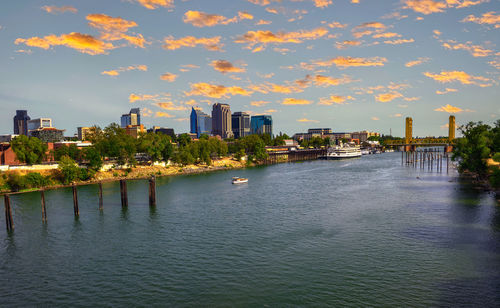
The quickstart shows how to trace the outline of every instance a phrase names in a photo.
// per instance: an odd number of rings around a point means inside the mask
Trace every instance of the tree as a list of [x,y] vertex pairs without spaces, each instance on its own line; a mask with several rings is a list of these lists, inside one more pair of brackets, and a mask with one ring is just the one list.
[[126,134],[124,129],[120,127],[116,123],[112,123],[104,129],[104,131],[97,133],[92,136],[92,139],[97,150],[98,150],[102,157],[108,157],[117,159],[118,164],[122,165],[127,164],[135,164],[136,162],[134,156],[136,152],[136,144],[137,140],[131,136]]
[[191,143],[191,137],[187,134],[186,133],[178,136],[177,141],[178,144],[181,148],[186,146]]
[[482,122],[474,123],[476,122],[470,122],[464,126],[459,127],[459,129],[462,133],[464,137],[457,140],[453,150],[452,160],[459,160],[458,168],[460,172],[468,171],[476,173],[481,177],[485,177],[487,174],[488,168],[486,160],[489,156],[491,151],[488,145],[491,144],[489,137],[490,135],[490,127]]
[[170,137],[164,134],[160,133],[155,133],[151,132],[146,134],[145,134],[140,137],[138,143],[138,148],[139,152],[146,153],[150,156],[152,162],[160,161],[163,159],[165,159],[164,154],[168,154],[166,160],[168,160],[169,156],[168,151],[165,151],[166,147],[171,146]]
[[63,156],[59,162],[59,164],[58,168],[61,173],[62,181],[64,184],[68,184],[79,178],[80,172],[80,168],[76,165],[75,161],[68,156]]
[[102,167],[103,163],[101,156],[97,149],[93,146],[88,148],[84,150],[85,159],[87,160],[88,164],[88,168],[97,171]]
[[45,144],[39,139],[35,137],[28,137],[24,135],[21,135],[11,140],[11,145],[13,150],[16,155],[17,159],[21,162],[26,163],[30,165],[37,163],[41,163],[46,155],[47,149],[47,145]]

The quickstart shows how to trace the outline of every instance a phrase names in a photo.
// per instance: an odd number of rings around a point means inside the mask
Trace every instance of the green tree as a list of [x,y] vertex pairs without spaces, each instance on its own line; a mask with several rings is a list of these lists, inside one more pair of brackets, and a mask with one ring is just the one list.
[[59,162],[59,164],[58,168],[61,174],[61,179],[64,184],[68,184],[74,181],[79,178],[80,174],[80,168],[76,165],[75,161],[68,156],[63,156]]
[[88,168],[93,170],[96,171],[100,170],[103,164],[103,161],[101,156],[98,150],[93,146],[85,149],[84,153]]
[[178,144],[180,148],[185,147],[192,142],[191,137],[187,134],[186,133],[178,136],[177,141]]
[[[168,147],[172,148],[170,140],[170,137],[162,133],[155,133],[151,132],[143,135],[139,139],[138,144],[139,144],[138,148],[139,152],[148,154],[153,162],[164,160],[168,160],[171,154],[168,153],[168,149],[166,152],[166,148]],[[164,157],[165,154],[168,157]]]
[[46,154],[47,150],[47,145],[43,143],[40,139],[33,137],[28,137],[24,135],[21,135],[11,140],[11,145],[13,150],[16,155],[17,159],[21,162],[26,163],[30,165],[42,162]]
[[[129,164],[135,164],[136,162],[134,156],[136,152],[136,146],[137,140],[133,137],[126,134],[124,129],[120,127],[116,123],[112,123],[101,132],[97,133],[91,137],[97,150],[98,150],[102,157],[115,158],[120,165]],[[97,128],[96,131],[100,131]]]
[[460,161],[459,162],[458,168],[460,172],[468,171],[473,172],[484,178],[487,174],[488,168],[486,160],[489,156],[491,151],[488,146],[490,142],[489,138],[490,132],[489,133],[490,127],[482,122],[474,123],[476,122],[469,122],[469,123],[459,128],[464,137],[458,139],[454,147],[453,152],[452,159]]

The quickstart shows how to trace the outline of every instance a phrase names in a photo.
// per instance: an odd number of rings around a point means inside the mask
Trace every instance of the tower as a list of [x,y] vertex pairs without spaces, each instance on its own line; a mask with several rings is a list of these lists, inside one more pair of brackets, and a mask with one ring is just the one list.
[[13,133],[19,135],[28,135],[28,122],[30,118],[27,113],[27,110],[16,110],[16,114],[13,119],[14,126]]
[[410,117],[406,117],[406,121],[405,138],[405,142],[406,144],[410,144],[412,139],[412,118]]
[[218,135],[224,139],[233,137],[232,128],[231,115],[230,106],[227,104],[223,104],[217,103],[213,105],[212,114],[212,133],[214,136]]
[[451,143],[455,138],[455,116],[451,115],[449,117],[449,142]]

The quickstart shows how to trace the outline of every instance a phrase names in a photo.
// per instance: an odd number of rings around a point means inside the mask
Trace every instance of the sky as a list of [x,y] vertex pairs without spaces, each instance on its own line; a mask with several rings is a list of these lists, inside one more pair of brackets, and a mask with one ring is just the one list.
[[119,123],[121,115],[136,107],[142,108],[142,124],[174,128],[177,133],[188,132],[190,107],[195,106],[210,114],[212,104],[217,102],[230,104],[232,112],[245,111],[252,115],[269,114],[273,116],[273,132],[292,134],[316,127],[332,128],[334,132],[372,131],[403,137],[405,117],[413,117],[413,136],[446,136],[449,115],[455,115],[459,126],[473,120],[491,124],[500,118],[500,51],[500,0],[149,0],[5,0],[0,5],[0,134],[12,134],[15,109],[27,109],[31,118],[50,117],[55,127],[66,130],[65,135],[71,137],[79,126],[106,126],[113,122]]

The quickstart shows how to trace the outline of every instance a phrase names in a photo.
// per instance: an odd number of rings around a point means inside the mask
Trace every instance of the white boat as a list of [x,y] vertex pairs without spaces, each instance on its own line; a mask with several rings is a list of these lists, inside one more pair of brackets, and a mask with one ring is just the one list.
[[325,156],[321,158],[328,159],[341,159],[354,158],[361,157],[362,153],[360,147],[358,146],[351,146],[346,145],[342,146],[339,146],[328,148],[326,156]]
[[248,178],[233,177],[232,180],[232,184],[237,184],[246,183],[248,182]]
[[363,155],[367,155],[371,154],[370,151],[371,150],[365,149],[361,149],[361,154]]

